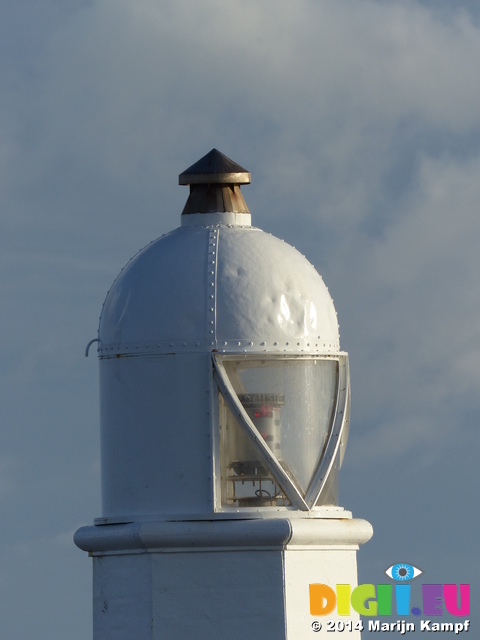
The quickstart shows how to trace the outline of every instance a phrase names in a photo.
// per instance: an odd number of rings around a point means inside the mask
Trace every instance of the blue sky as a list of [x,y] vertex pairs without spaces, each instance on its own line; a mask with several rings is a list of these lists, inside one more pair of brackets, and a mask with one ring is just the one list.
[[95,336],[102,302],[117,272],[140,247],[177,226],[188,191],[177,184],[177,175],[215,146],[252,173],[252,185],[242,189],[256,225],[295,245],[319,269],[333,296],[339,317],[342,347],[350,353],[353,401],[351,434],[341,478],[341,504],[373,524],[375,536],[358,554],[361,582],[382,582],[383,570],[399,560],[418,565],[430,582],[470,582],[478,588],[478,466],[480,401],[480,223],[478,213],[480,198],[480,28],[478,3],[456,1],[272,0],[235,2],[228,0],[123,0],[59,1],[4,0],[0,25],[0,198],[1,214],[0,509],[0,637],[88,639],[91,635],[91,561],[70,541],[74,530],[100,514],[100,488],[97,363],[82,356],[86,343]]

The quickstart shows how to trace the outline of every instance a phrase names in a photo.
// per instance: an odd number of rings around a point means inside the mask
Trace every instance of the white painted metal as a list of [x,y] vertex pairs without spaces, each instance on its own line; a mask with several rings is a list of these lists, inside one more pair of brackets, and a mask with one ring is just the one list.
[[[294,248],[277,238],[253,227],[220,225],[208,227],[192,225],[179,228],[153,242],[135,256],[122,271],[109,292],[102,312],[99,331],[99,355],[206,352],[216,348],[219,352],[339,353],[338,325],[333,302],[323,281],[312,265]],[[185,217],[198,219],[207,214],[199,214]]]
[[115,357],[102,360],[100,368],[101,411],[102,487],[103,518],[127,521],[136,520],[146,516],[169,517],[175,514],[191,514],[212,513],[212,450],[209,379],[212,367],[210,356],[195,353],[144,357]]
[[181,217],[181,226],[184,227],[196,226],[229,225],[244,227],[251,227],[251,213],[219,212],[215,213],[202,213],[183,215]]

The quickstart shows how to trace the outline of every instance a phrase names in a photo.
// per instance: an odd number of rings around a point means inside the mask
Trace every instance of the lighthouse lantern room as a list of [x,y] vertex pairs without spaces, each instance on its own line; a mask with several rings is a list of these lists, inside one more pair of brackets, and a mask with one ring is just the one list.
[[[108,293],[101,314],[98,336],[101,418],[102,513],[92,525],[79,529],[74,542],[94,558],[94,640],[226,640],[303,640],[312,633],[309,594],[309,584],[349,584],[353,590],[357,582],[356,550],[373,535],[370,524],[338,506],[338,478],[348,434],[350,411],[350,383],[347,354],[340,350],[337,319],[331,295],[314,266],[291,245],[253,226],[240,186],[250,183],[250,173],[215,149],[179,175],[179,183],[191,189],[178,228],[147,245],[123,268]],[[349,635],[359,639],[359,630]]]

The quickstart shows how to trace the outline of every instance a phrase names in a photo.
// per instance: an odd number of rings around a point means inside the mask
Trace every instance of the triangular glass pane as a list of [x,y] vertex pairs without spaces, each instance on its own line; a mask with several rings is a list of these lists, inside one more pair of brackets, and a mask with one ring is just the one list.
[[269,468],[245,434],[230,410],[221,393],[219,394],[220,461],[221,483],[222,506],[251,507],[280,506],[289,506],[291,503],[272,474]]
[[310,358],[253,360],[249,358],[242,360],[224,360],[225,368],[239,399],[259,433],[304,497],[319,463],[331,426],[337,393],[338,375],[338,361],[331,359]]

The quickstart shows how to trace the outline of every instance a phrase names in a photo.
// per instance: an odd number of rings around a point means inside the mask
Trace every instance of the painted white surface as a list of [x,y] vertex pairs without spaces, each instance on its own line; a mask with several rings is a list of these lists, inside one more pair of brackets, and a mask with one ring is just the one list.
[[[265,521],[182,523],[178,522],[88,527],[78,532],[76,540],[81,548],[90,550],[94,557],[94,640],[185,640],[194,637],[200,640],[242,640],[246,638],[269,640],[302,640],[310,635],[313,618],[309,612],[309,584],[321,582],[334,586],[338,581],[356,586],[356,550],[371,534],[371,527],[365,521],[351,520],[289,520],[283,519]],[[358,640],[359,634],[348,634]],[[323,631],[315,637],[323,637]]]
[[271,351],[333,352],[339,350],[338,326],[333,302],[323,281],[313,266],[293,247],[273,236],[256,229],[227,228],[219,231],[217,286],[217,338],[219,343],[237,338],[265,341],[265,347]]
[[148,640],[152,637],[151,555],[147,554],[102,556],[93,558],[93,640]]
[[243,640],[248,639],[281,640],[285,635],[282,552],[273,550],[231,550],[173,554],[152,554],[152,588],[154,631],[151,637],[155,640],[180,640],[194,638],[201,640]]
[[202,227],[221,224],[224,225],[247,226],[247,227],[251,226],[251,213],[217,212],[215,213],[198,213],[181,215],[181,227],[198,226]]
[[251,548],[298,548],[355,547],[368,541],[373,533],[371,525],[362,519],[333,519],[291,518],[289,513],[285,516],[268,519],[218,520],[165,521],[141,522],[83,527],[75,533],[75,542],[79,548],[93,554],[121,553],[127,551],[143,552],[160,550],[164,551],[204,549]]
[[209,355],[189,354],[189,355],[111,358],[100,360],[102,499],[102,517],[126,516],[127,520],[154,514],[213,513],[212,475],[213,471],[210,405],[210,382],[212,367]]
[[280,551],[235,551],[132,554],[94,557],[94,640],[187,640],[194,638],[201,640],[242,640],[246,637],[279,640],[285,638],[282,555]]
[[321,277],[310,263],[294,248],[277,238],[252,227],[218,225],[209,227],[192,226],[179,228],[156,240],[139,252],[121,272],[108,293],[101,316],[99,331],[99,355],[168,353],[213,350],[232,352],[254,352],[333,353],[339,351],[338,325],[333,302]]

